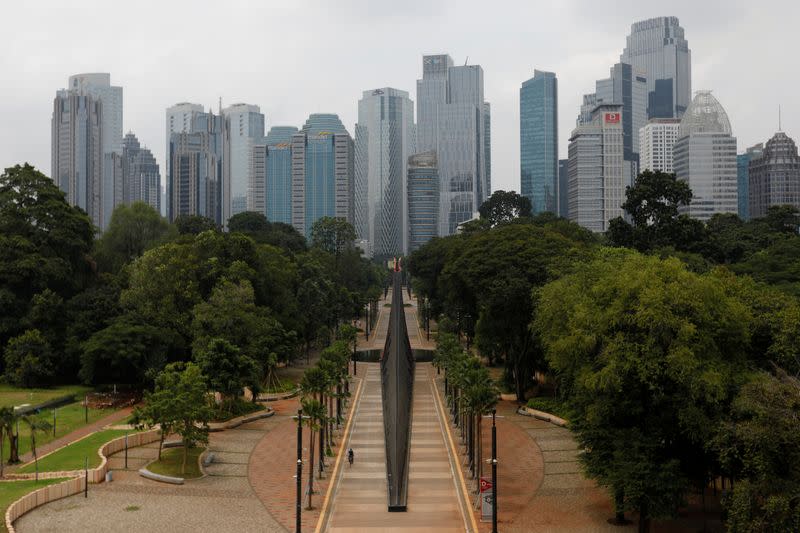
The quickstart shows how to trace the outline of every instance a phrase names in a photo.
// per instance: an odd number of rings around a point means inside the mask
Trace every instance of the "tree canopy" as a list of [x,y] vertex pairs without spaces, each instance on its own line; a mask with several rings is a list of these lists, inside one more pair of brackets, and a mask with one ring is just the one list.
[[509,222],[516,218],[523,217],[530,217],[532,212],[531,202],[529,198],[521,195],[514,191],[495,190],[492,194],[479,208],[480,218],[488,221],[491,226]]

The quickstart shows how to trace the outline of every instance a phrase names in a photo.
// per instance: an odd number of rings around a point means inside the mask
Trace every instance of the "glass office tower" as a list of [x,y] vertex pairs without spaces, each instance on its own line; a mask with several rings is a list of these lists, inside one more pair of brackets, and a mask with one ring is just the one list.
[[524,82],[520,89],[520,140],[521,194],[530,199],[534,214],[546,211],[557,212],[558,168],[558,118],[557,79],[554,73],[535,70],[534,77]]

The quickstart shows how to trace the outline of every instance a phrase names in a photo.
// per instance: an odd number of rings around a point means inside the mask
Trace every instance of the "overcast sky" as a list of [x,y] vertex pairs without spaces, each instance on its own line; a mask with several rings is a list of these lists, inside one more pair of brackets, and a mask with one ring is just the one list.
[[0,0],[0,167],[28,161],[50,175],[50,124],[55,91],[65,86],[69,75],[84,72],[111,72],[112,84],[124,87],[124,132],[133,131],[154,153],[164,173],[165,107],[187,100],[216,108],[220,96],[224,105],[241,102],[259,105],[268,125],[301,125],[311,112],[337,112],[352,135],[357,117],[357,102],[363,90],[389,86],[408,91],[415,101],[416,80],[421,76],[423,54],[448,52],[457,64],[480,64],[484,71],[486,100],[492,104],[492,176],[494,189],[519,189],[519,86],[538,69],[555,71],[559,82],[559,153],[564,157],[583,93],[593,92],[595,79],[608,76],[609,67],[618,60],[633,22],[656,16],[678,16],[692,51],[692,90],[711,89],[727,111],[741,152],[753,143],[766,141],[777,129],[777,105],[782,104],[783,130],[795,138],[800,136],[800,69],[798,35],[800,3],[795,0],[662,1],[620,0],[613,2],[550,0],[505,1],[365,0],[223,1],[70,1]]

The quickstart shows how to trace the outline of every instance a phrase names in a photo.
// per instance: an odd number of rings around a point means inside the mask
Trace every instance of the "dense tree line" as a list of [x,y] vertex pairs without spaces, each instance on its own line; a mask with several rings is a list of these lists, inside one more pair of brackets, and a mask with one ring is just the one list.
[[[28,386],[80,381],[90,384],[124,383],[151,387],[158,372],[170,363],[195,361],[207,377],[226,373],[210,366],[223,359],[229,374],[247,377],[232,380],[258,390],[278,362],[285,362],[314,347],[328,345],[337,325],[358,315],[367,300],[376,298],[385,282],[385,271],[364,258],[354,245],[352,226],[338,219],[322,218],[314,226],[310,243],[289,225],[269,222],[263,215],[249,212],[237,214],[229,222],[229,231],[223,232],[212,221],[199,216],[181,217],[172,225],[145,203],[119,206],[113,214],[108,230],[99,237],[84,210],[69,205],[53,181],[29,165],[8,168],[0,177],[0,361],[0,371],[9,383]],[[223,382],[215,382],[211,387],[233,393]]]
[[627,192],[626,217],[613,220],[608,234],[597,236],[549,213],[527,217],[525,200],[508,192],[492,197],[481,211],[482,219],[463,225],[461,234],[432,241],[411,256],[409,263],[415,287],[440,320],[440,330],[452,330],[491,364],[503,364],[505,384],[522,400],[539,378],[546,377],[569,414],[570,426],[582,448],[581,460],[587,474],[609,490],[621,520],[628,511],[639,514],[640,530],[648,530],[651,519],[674,516],[692,490],[700,490],[716,477],[734,481],[724,501],[730,531],[795,531],[800,529],[800,472],[796,467],[800,400],[800,241],[797,210],[788,206],[772,207],[765,218],[743,221],[734,215],[717,215],[704,224],[681,213],[691,203],[691,190],[671,174],[644,172]]

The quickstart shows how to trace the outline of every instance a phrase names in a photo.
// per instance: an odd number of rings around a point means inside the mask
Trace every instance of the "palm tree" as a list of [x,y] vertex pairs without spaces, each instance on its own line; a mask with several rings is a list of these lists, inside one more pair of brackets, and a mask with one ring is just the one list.
[[309,480],[309,496],[307,509],[312,509],[313,480],[314,468],[314,455],[315,451],[314,430],[321,431],[321,427],[319,423],[325,416],[324,406],[316,399],[312,397],[307,397],[302,400],[302,410],[305,417],[306,423],[310,430],[309,459],[310,457]]
[[31,448],[35,462],[35,471],[36,473],[35,478],[38,482],[38,459],[36,449],[36,442],[35,437],[37,432],[46,432],[51,430],[52,426],[47,420],[36,418],[32,416],[23,416],[22,419],[28,426],[30,430],[31,444]]
[[[15,412],[13,407],[2,407],[0,410],[0,440],[4,431],[8,437],[10,448],[10,454],[8,464],[18,463],[20,461],[18,451],[18,434],[14,434],[14,427],[18,422],[19,417]],[[0,451],[0,462],[2,462],[3,455]]]
[[[329,378],[326,372],[319,365],[306,371],[301,382],[301,388],[305,396],[315,397],[322,406],[324,406],[324,395],[328,388]],[[320,464],[319,468],[321,473],[324,467],[324,433],[320,430],[320,449],[319,458]],[[323,417],[316,419],[319,421],[323,421]]]

